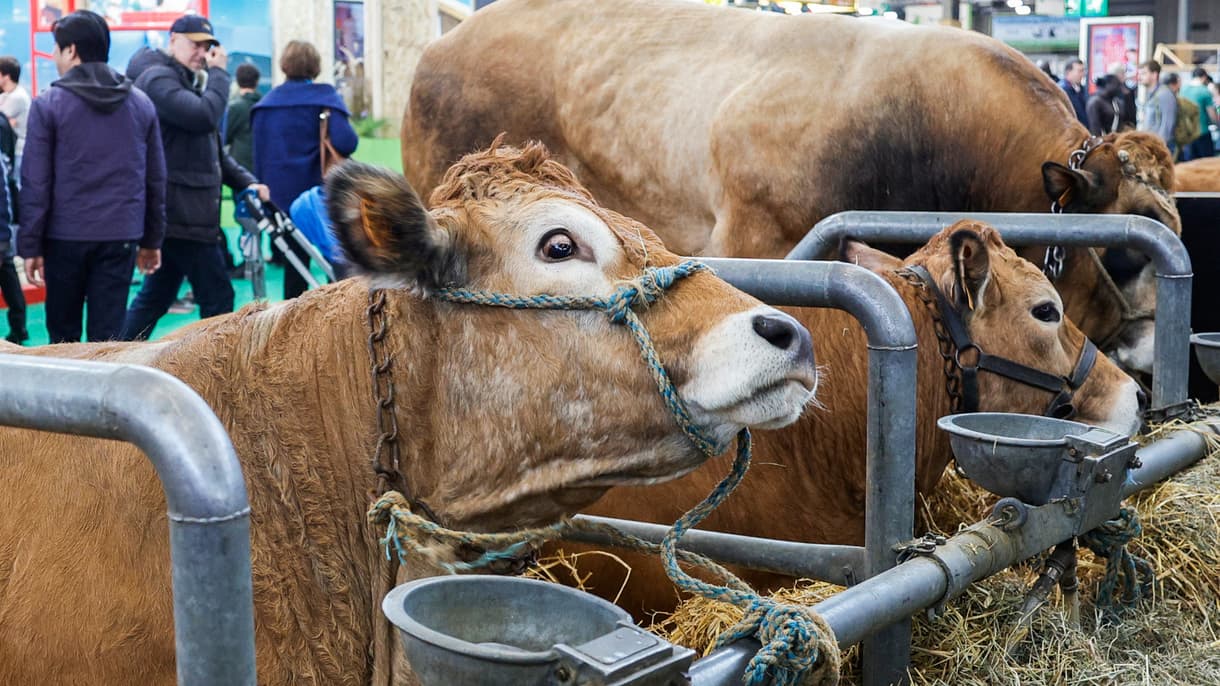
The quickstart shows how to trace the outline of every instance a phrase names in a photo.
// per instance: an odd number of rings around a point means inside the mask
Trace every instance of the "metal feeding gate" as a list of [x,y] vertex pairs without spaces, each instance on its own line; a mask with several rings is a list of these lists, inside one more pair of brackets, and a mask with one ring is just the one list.
[[[955,416],[944,419],[962,467],[981,480],[995,479],[997,469],[1013,472],[993,482],[1006,497],[995,515],[895,566],[897,545],[913,539],[916,337],[907,307],[888,282],[862,268],[844,263],[707,259],[725,280],[773,305],[834,307],[848,311],[861,323],[868,341],[869,369],[865,547],[775,541],[703,531],[689,532],[680,547],[729,563],[850,586],[812,607],[832,629],[842,648],[864,641],[864,679],[867,686],[906,682],[912,614],[953,599],[972,583],[1055,546],[1114,514],[1118,501],[1190,465],[1207,451],[1204,436],[1185,430],[1137,450],[1125,437],[1079,424],[1012,415]],[[184,384],[159,371],[134,366],[0,355],[0,424],[129,441],[143,449],[158,470],[168,500],[179,684],[193,686],[254,684],[253,612],[249,552],[249,509],[237,459],[222,426],[202,400]],[[404,646],[443,684],[456,673],[474,674],[478,683],[491,683],[499,670],[519,670],[504,683],[719,686],[737,683],[759,643],[746,638],[691,664],[692,654],[634,628],[621,610],[580,592],[526,580],[464,576],[411,582],[390,593],[383,607],[403,632]],[[1155,261],[1158,281],[1153,409],[1174,411],[1186,402],[1191,265],[1180,240],[1161,224],[1141,217],[915,213],[845,213],[826,219],[793,253],[809,255],[846,237],[922,242],[955,219],[970,217],[991,223],[1010,244],[1119,245],[1142,251]],[[668,527],[603,519],[641,538],[659,542]],[[1031,447],[1040,450],[1052,476],[1038,479],[1021,469]],[[546,600],[517,607],[510,599],[523,597],[521,583]],[[475,630],[454,620],[462,606],[473,609]],[[1199,351],[1220,356],[1220,340],[1204,338]]]

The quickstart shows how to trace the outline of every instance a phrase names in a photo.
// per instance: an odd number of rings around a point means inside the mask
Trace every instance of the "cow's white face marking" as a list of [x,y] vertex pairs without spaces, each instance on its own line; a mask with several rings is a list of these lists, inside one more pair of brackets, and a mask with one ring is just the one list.
[[[771,307],[761,306],[727,315],[717,324],[708,323],[691,348],[684,367],[690,374],[678,390],[697,424],[711,430],[719,440],[726,440],[743,427],[776,428],[792,423],[814,398],[817,380],[809,334],[796,320]],[[610,295],[621,283],[610,275],[632,273],[619,236],[599,216],[575,203],[554,199],[531,203],[513,218],[519,225],[510,254],[501,258],[505,272],[514,281],[514,293],[547,293],[559,295]]]
[[718,440],[725,440],[744,425],[767,429],[783,427],[796,421],[803,409],[815,400],[818,374],[808,347],[810,343],[808,334],[795,336],[786,346],[783,339],[769,340],[757,332],[756,323],[763,320],[803,331],[803,327],[789,316],[768,306],[759,307],[731,315],[706,332],[696,341],[689,364],[690,377],[679,390],[697,424],[716,427]]

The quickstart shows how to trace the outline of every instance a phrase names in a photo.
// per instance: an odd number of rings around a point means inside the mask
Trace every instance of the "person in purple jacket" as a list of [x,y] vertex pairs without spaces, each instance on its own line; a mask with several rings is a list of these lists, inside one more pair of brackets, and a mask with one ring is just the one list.
[[166,166],[156,112],[152,102],[124,76],[107,66],[111,34],[103,17],[83,9],[60,18],[52,27],[55,44],[53,55],[60,78],[31,104],[21,173],[20,218],[17,245],[30,283],[46,286],[45,318],[51,343],[81,341],[83,306],[88,303],[87,337],[90,342],[116,339],[123,324],[133,266],[150,275],[160,267],[160,249],[165,229]]
[[[283,210],[288,210],[299,195],[322,182],[320,139],[320,116],[327,114],[329,140],[340,155],[349,156],[356,150],[359,140],[348,119],[349,112],[333,85],[313,82],[320,72],[321,58],[311,43],[291,40],[285,47],[279,64],[287,78],[286,82],[274,88],[251,109],[254,149],[254,172],[269,188],[272,201]],[[284,274],[284,299],[295,297],[306,289],[306,281],[293,269],[286,266]],[[293,249],[304,264],[309,265],[309,256],[294,244]]]

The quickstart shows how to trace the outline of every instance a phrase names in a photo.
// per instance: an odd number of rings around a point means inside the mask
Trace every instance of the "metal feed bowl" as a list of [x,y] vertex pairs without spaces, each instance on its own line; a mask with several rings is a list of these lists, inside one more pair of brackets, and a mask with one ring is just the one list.
[[1214,383],[1220,385],[1220,333],[1201,333],[1192,335],[1190,339],[1194,347],[1195,353],[1200,366],[1208,378]]
[[681,674],[689,665],[693,652],[675,647],[635,626],[629,614],[611,603],[578,590],[536,580],[504,576],[460,575],[421,579],[398,586],[385,595],[381,609],[399,631],[410,666],[423,685],[477,684],[491,686],[520,686],[559,683],[603,683],[586,677],[586,672],[603,668],[620,675],[634,671],[646,672],[655,679],[645,683],[672,683],[658,676],[663,673]]
[[1067,436],[1078,436],[1092,432],[1102,432],[1115,440],[1123,438],[1116,434],[1081,423],[1047,417],[1009,413],[971,413],[946,416],[938,419],[938,426],[949,434],[951,446],[958,465],[967,477],[992,493],[1006,497],[1013,497],[1032,505],[1044,505],[1052,499],[1066,495],[1071,486],[1064,483],[1065,473],[1062,468],[1068,449]]

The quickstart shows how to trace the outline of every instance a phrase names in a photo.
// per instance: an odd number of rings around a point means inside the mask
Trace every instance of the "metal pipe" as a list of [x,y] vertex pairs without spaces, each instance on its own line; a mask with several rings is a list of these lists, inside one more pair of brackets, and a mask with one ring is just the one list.
[[755,638],[746,638],[719,649],[692,664],[689,674],[691,686],[740,686],[744,672],[750,661],[762,646]]
[[1190,257],[1181,239],[1162,223],[1146,217],[1131,215],[1076,215],[1027,213],[909,212],[851,211],[838,213],[819,221],[788,255],[787,259],[818,259],[831,254],[845,237],[908,243],[923,243],[948,225],[963,219],[976,219],[995,227],[1009,245],[1060,245],[1080,247],[1126,247],[1148,256],[1155,265],[1157,281],[1152,409],[1167,409],[1186,402],[1189,367],[1189,321],[1192,274]]
[[[867,580],[813,606],[831,626],[841,647],[845,648],[873,634],[877,629],[922,610],[945,602],[960,594],[971,584],[1070,538],[1074,529],[1075,515],[1068,511],[1068,503],[1053,503],[1030,509],[1025,523],[1017,531],[1007,532],[985,521],[978,523],[951,538],[930,555],[914,558],[895,568]],[[1136,479],[1124,492],[1125,496],[1152,485],[1155,479],[1173,473],[1200,459],[1206,452],[1206,443],[1199,434],[1183,431],[1144,447],[1137,453],[1144,465],[1135,471]]]
[[[856,265],[787,260],[781,262],[737,259],[705,259],[723,279],[773,305],[826,306],[844,310],[858,320],[866,333],[868,352],[868,391],[867,406],[865,540],[866,575],[871,576],[893,567],[896,561],[895,545],[913,538],[914,510],[917,338],[907,306],[890,284],[877,275]],[[910,651],[910,624],[905,618],[865,644],[865,686],[905,683]]]
[[[682,537],[679,548],[706,556],[720,562],[793,577],[821,579],[838,585],[847,586],[865,578],[864,550],[858,546],[830,545],[758,538],[712,531],[691,530]],[[658,545],[669,530],[669,526],[613,518],[579,515],[576,520],[612,526],[622,532]],[[593,531],[578,531],[567,535],[570,539],[596,544],[615,545],[615,541],[609,537]]]
[[160,478],[168,506],[178,683],[182,686],[255,685],[255,667],[252,587],[250,566],[249,507],[241,469],[228,435],[207,404],[185,383],[161,371],[139,366],[0,354],[0,425],[132,442],[148,456]]

